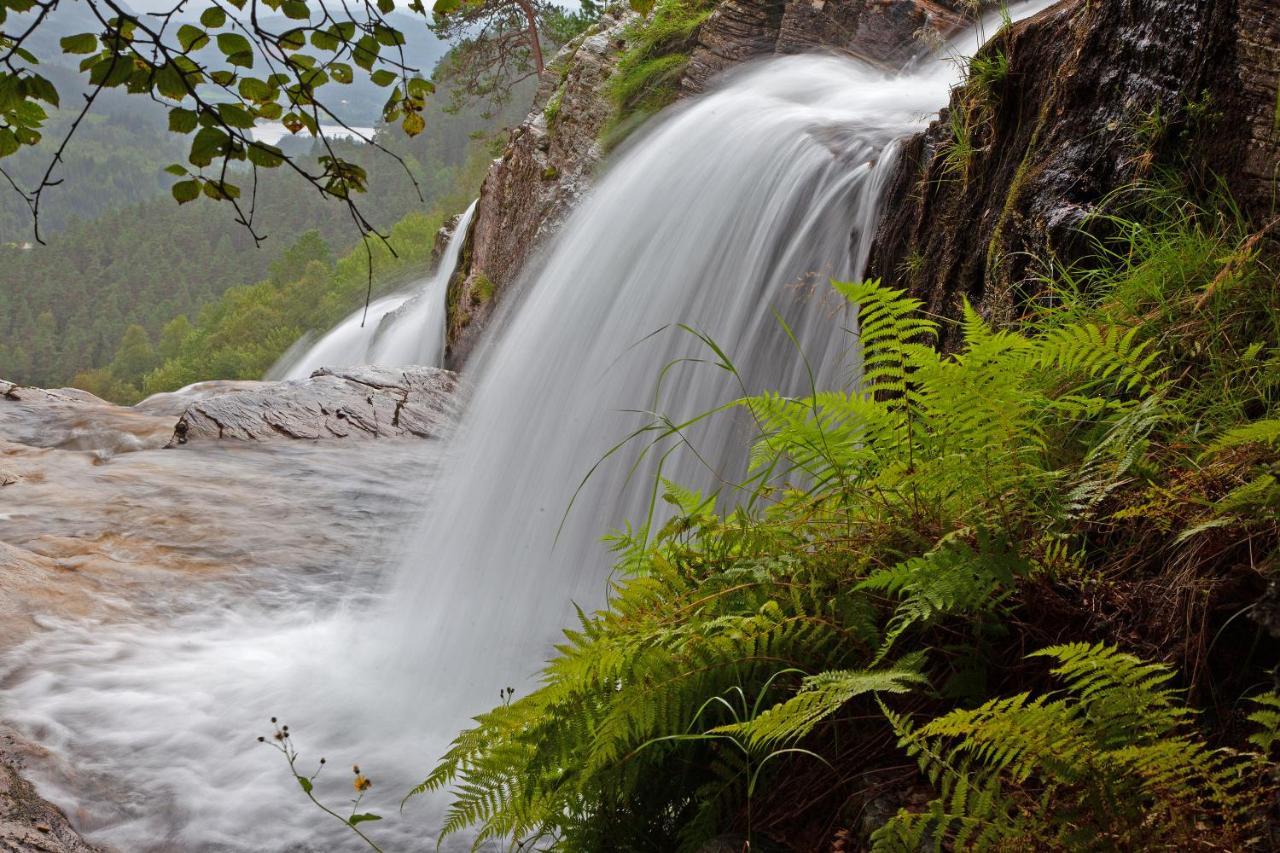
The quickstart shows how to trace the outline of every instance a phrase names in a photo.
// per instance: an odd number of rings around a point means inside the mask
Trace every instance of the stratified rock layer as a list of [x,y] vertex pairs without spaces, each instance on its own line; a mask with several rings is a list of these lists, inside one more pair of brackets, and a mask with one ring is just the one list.
[[449,286],[449,366],[458,367],[473,347],[479,331],[492,312],[495,292],[513,281],[537,246],[563,222],[589,184],[589,177],[605,153],[598,139],[613,113],[604,86],[618,58],[622,31],[636,16],[630,13],[617,16],[605,15],[596,26],[566,46],[551,63],[535,101],[536,109],[515,129],[501,157],[493,165],[485,179],[454,279]]
[[702,92],[718,73],[739,62],[763,55],[833,50],[892,68],[899,68],[931,41],[949,36],[967,24],[960,10],[968,6],[961,0],[726,0],[701,27],[681,86],[688,92]]
[[440,433],[449,419],[456,382],[452,372],[430,367],[392,368],[365,366],[343,369],[322,368],[305,381],[264,382],[250,388],[203,399],[189,405],[174,428],[172,446],[217,439],[266,440],[285,438],[310,440],[409,436],[430,437]]
[[[1087,249],[1088,218],[1117,190],[1168,167],[1206,189],[1222,177],[1246,213],[1259,223],[1274,215],[1280,157],[1280,9],[1273,0],[1067,0],[1000,33],[979,52],[984,58],[1008,57],[1008,73],[985,88],[972,84],[955,91],[949,110],[924,133],[906,144],[900,171],[884,202],[885,217],[872,258],[870,274],[919,295],[932,313],[956,318],[966,297],[994,323],[1014,321],[1037,291],[1043,258],[1069,265]],[[971,153],[958,156],[956,127],[965,128]]]

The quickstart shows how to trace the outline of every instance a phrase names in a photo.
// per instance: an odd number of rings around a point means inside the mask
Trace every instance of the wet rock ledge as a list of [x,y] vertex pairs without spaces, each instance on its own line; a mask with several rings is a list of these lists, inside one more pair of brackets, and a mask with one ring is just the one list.
[[440,434],[453,410],[452,396],[456,388],[455,373],[430,367],[393,368],[365,366],[343,369],[320,368],[307,381],[243,383],[236,390],[207,397],[189,404],[175,425],[170,447],[215,439],[266,440],[282,438],[307,440],[400,437],[431,437]]
[[76,832],[63,812],[38,796],[31,784],[20,777],[18,773],[22,766],[21,741],[9,732],[0,728],[0,850],[4,853],[101,853],[100,848],[90,845]]

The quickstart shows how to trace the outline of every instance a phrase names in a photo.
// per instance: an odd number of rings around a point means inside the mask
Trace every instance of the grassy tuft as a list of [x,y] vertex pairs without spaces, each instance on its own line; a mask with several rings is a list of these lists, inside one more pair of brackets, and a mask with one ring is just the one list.
[[644,119],[676,100],[679,83],[689,59],[688,52],[697,29],[716,8],[715,0],[662,0],[655,7],[651,16],[628,27],[624,34],[627,46],[607,84],[607,91],[617,113],[605,133],[606,143],[616,144]]

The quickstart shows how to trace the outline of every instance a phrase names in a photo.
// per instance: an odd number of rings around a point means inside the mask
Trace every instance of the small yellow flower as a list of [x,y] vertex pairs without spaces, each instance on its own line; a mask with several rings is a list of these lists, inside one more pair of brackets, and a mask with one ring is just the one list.
[[352,785],[357,792],[363,792],[369,789],[372,785],[372,781],[362,774],[357,774]]

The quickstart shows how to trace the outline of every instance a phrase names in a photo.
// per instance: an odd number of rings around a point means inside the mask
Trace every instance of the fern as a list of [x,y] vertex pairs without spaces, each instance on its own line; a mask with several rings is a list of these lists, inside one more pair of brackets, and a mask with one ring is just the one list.
[[962,541],[945,541],[927,554],[906,561],[891,568],[873,573],[856,587],[860,590],[883,592],[903,599],[886,626],[881,647],[873,661],[877,663],[888,655],[895,641],[913,626],[931,622],[946,615],[972,615],[995,609],[1012,590],[1015,578],[1026,571],[1026,563],[1004,548],[989,548],[980,552]]
[[904,747],[939,793],[923,813],[901,812],[873,836],[875,850],[902,850],[926,838],[959,849],[1039,849],[1092,850],[1201,847],[1205,824],[1217,824],[1213,845],[1247,844],[1257,830],[1265,791],[1257,782],[1261,768],[1255,757],[1210,751],[1187,726],[1191,715],[1168,684],[1174,673],[1166,666],[1146,662],[1102,644],[1077,643],[1047,648],[1031,656],[1057,661],[1052,671],[1066,686],[1061,694],[1033,697],[1027,693],[992,700],[972,710],[956,710],[916,728],[900,715],[888,716]]
[[1104,330],[1093,322],[1065,326],[1047,332],[1038,339],[1034,358],[1039,365],[1082,374],[1092,380],[1109,381],[1119,388],[1149,394],[1153,393],[1162,371],[1157,365],[1159,353],[1150,340],[1139,340],[1139,327],[1134,326],[1126,330],[1113,326]]
[[809,734],[818,723],[840,709],[857,696],[868,694],[905,693],[928,682],[918,670],[919,661],[914,664],[906,663],[886,670],[830,671],[805,678],[802,686],[795,696],[766,710],[752,719],[717,727],[714,732],[742,738],[753,747],[767,747],[795,741]]
[[[783,754],[821,781],[848,786],[850,756],[883,740],[856,710],[891,697],[909,707],[938,706],[957,695],[949,675],[990,662],[989,643],[1043,574],[1104,571],[1121,517],[1115,504],[1159,480],[1176,429],[1220,436],[1221,448],[1274,441],[1264,420],[1244,429],[1200,422],[1155,335],[1121,316],[1085,312],[1019,331],[994,329],[966,305],[957,352],[943,354],[931,347],[938,331],[914,299],[873,281],[834,285],[857,308],[863,372],[856,386],[793,397],[767,392],[732,402],[757,426],[741,506],[722,508],[731,494],[706,495],[670,482],[654,483],[669,508],[667,518],[612,533],[616,580],[604,610],[579,614],[533,693],[475,719],[419,788],[453,794],[444,830],[566,849],[694,849],[743,821],[757,786],[785,784]],[[995,698],[973,690],[974,706],[951,711],[921,725],[882,704],[888,723],[937,795],[923,811],[896,816],[875,838],[879,849],[1181,849],[1208,827],[1213,838],[1247,848],[1263,792],[1257,756],[1210,750],[1198,736],[1169,670],[1099,644],[1065,644],[1032,656],[1051,660],[1062,691]],[[1178,518],[1201,522],[1205,506],[1255,517],[1274,493],[1255,471]],[[1260,699],[1258,747],[1269,750],[1280,737],[1280,703]],[[1193,459],[1204,442],[1182,441],[1177,459]],[[1160,543],[1175,550],[1181,543],[1172,531]]]
[[1280,446],[1280,419],[1264,419],[1228,430],[1208,446],[1207,451],[1211,453],[1221,452],[1226,449],[1248,444],[1260,444],[1269,445],[1273,447]]

